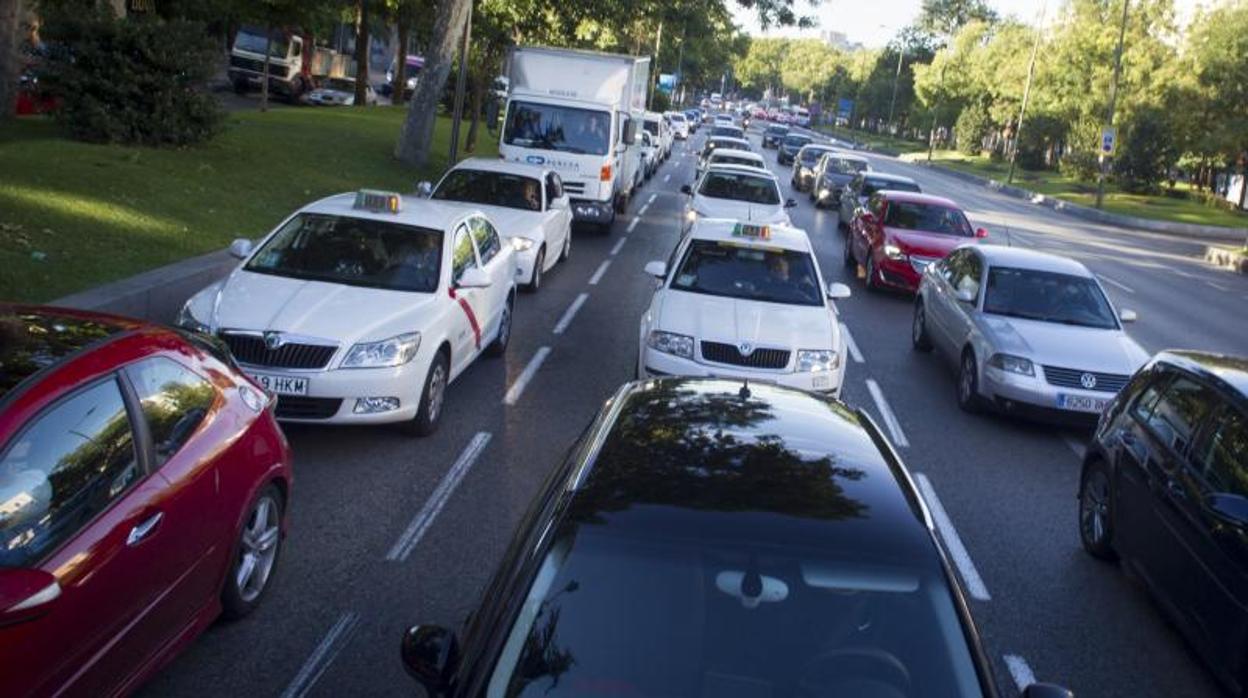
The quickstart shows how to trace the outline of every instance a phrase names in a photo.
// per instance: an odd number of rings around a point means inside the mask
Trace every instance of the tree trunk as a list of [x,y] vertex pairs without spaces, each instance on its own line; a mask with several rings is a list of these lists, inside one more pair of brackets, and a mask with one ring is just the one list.
[[367,90],[369,83],[370,38],[369,33],[369,0],[356,0],[356,24],[355,55],[357,64],[356,68],[354,106],[360,107],[367,106]]
[[400,9],[398,21],[398,50],[392,88],[392,104],[403,104],[406,100],[406,62],[407,48],[410,35],[410,22],[406,9]]
[[265,54],[262,75],[262,85],[260,105],[259,108],[262,113],[268,110],[269,94],[270,60],[272,43],[272,25],[271,21],[265,24],[266,35]]
[[19,27],[22,15],[22,0],[0,0],[0,121],[11,119],[15,115],[17,95],[17,89],[22,63],[18,48],[19,40]]
[[465,146],[465,153],[475,153],[475,148],[477,140],[479,125],[482,118],[484,95],[487,85],[485,81],[481,79],[477,79],[472,90],[470,107],[472,114],[471,123],[467,135]]
[[473,0],[438,0],[435,15],[431,41],[425,55],[426,63],[415,91],[396,146],[395,157],[410,166],[421,167],[428,161],[432,145],[439,98],[451,70],[453,57],[463,32]]

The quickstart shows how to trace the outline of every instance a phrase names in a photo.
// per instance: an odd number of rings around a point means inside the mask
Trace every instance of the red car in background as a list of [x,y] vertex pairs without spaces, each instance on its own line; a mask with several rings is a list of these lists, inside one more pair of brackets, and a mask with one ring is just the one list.
[[928,264],[940,260],[955,248],[971,239],[987,237],[988,232],[984,228],[974,229],[961,209],[949,199],[919,193],[884,190],[873,195],[851,221],[845,246],[845,265],[851,267],[859,265],[865,267],[865,283],[870,290],[889,287],[913,292],[917,289],[922,272]]
[[117,317],[53,308],[0,305],[0,662],[4,695],[123,695],[135,689],[222,614],[234,618],[248,614],[268,589],[283,538],[292,477],[288,444],[275,421],[270,398],[233,366],[226,350],[209,339]]

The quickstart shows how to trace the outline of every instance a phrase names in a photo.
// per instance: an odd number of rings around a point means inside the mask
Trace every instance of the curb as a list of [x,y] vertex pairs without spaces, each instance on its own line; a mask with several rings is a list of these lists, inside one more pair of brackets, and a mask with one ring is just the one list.
[[1242,274],[1248,274],[1248,257],[1240,249],[1215,246],[1208,246],[1204,257],[1206,261],[1218,267]]
[[151,270],[120,280],[51,301],[51,305],[118,314],[156,322],[172,323],[186,300],[201,289],[226,275],[238,264],[238,260],[230,256],[227,248]]
[[923,167],[997,191],[1010,197],[1027,200],[1033,203],[1071,216],[1098,223],[1188,238],[1198,236],[1226,242],[1241,243],[1248,239],[1248,228],[1234,228],[1160,221],[1110,213],[1058,199],[983,177],[940,166],[917,161],[907,161],[912,165]]

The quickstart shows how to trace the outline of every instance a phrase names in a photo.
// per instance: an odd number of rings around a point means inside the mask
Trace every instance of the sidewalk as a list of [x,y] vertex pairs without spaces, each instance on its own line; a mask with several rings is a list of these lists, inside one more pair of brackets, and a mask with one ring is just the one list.
[[239,261],[228,254],[227,249],[191,258],[120,280],[51,301],[52,305],[119,314],[156,322],[172,323],[186,300],[201,289],[228,274]]

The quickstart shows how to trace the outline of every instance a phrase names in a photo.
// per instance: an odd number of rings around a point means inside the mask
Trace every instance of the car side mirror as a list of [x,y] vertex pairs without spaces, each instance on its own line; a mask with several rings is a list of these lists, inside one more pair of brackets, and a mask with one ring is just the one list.
[[851,290],[847,285],[837,282],[829,284],[827,291],[827,297],[834,300],[845,299],[851,297]]
[[406,630],[401,643],[401,656],[406,670],[426,691],[429,696],[442,696],[448,692],[453,674],[459,662],[459,650],[457,641],[453,633],[443,627],[427,625],[416,625]]
[[1217,519],[1234,526],[1241,528],[1248,528],[1248,498],[1243,496],[1229,493],[1213,493],[1205,497],[1205,506]]
[[1124,323],[1129,323],[1136,322],[1138,318],[1138,314],[1133,310],[1127,309],[1120,310],[1120,320]]
[[975,232],[975,237],[981,239],[986,238],[990,235],[986,228],[980,227]]
[[785,201],[784,208],[792,208],[797,206],[797,202],[796,199],[790,198]]
[[1026,687],[1022,693],[1022,698],[1074,698],[1074,693],[1068,689],[1064,687],[1049,683],[1033,683]]
[[55,576],[49,572],[39,569],[9,568],[0,570],[0,627],[25,622],[39,617],[51,610],[61,593],[61,588]]
[[682,194],[689,195],[691,196],[693,193],[691,185],[685,184],[687,185],[682,185],[680,190]]
[[486,288],[492,285],[492,281],[488,273],[479,268],[471,268],[463,272],[460,277],[455,286],[459,288]]
[[250,254],[253,248],[252,242],[248,239],[244,238],[239,238],[232,241],[229,247],[229,254],[238,259],[246,259]]
[[431,197],[433,190],[433,186],[431,182],[427,181],[419,181],[416,187],[416,191],[419,196],[425,198]]
[[667,273],[666,263],[661,261],[651,261],[645,265],[644,269],[645,273],[659,279],[665,278]]

